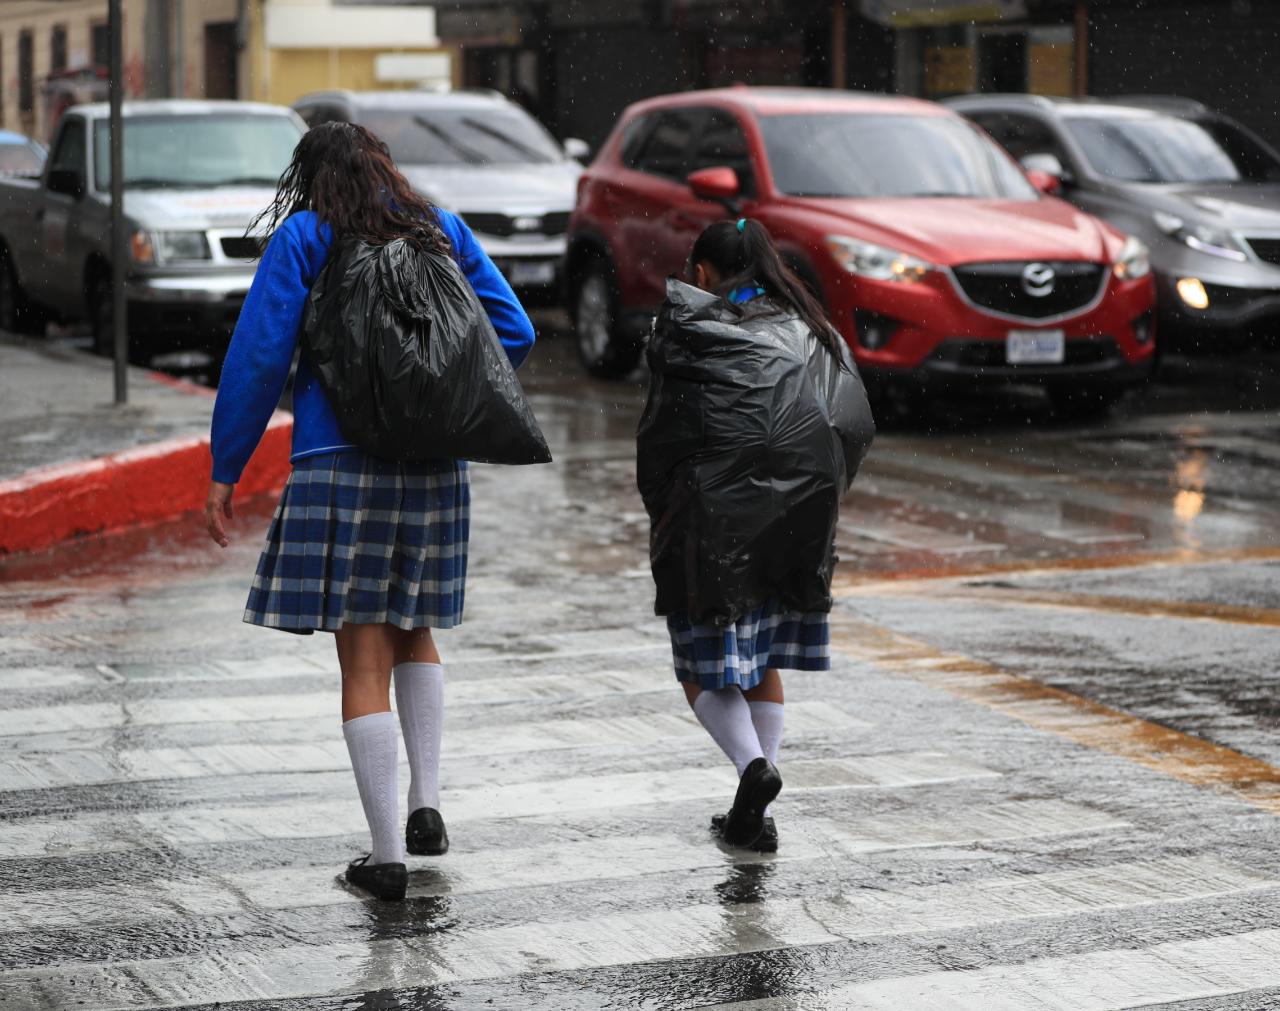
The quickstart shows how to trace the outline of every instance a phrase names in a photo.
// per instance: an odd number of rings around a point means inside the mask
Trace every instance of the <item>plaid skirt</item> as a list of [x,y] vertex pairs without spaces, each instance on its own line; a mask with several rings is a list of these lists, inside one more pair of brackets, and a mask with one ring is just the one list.
[[454,627],[462,620],[469,526],[469,481],[466,461],[397,462],[373,458],[357,450],[300,459],[292,471],[277,507],[257,569],[244,616],[245,622],[302,634],[336,630],[345,623],[389,623],[403,629]]
[[676,676],[679,681],[697,683],[703,690],[715,690],[734,685],[746,691],[758,686],[768,668],[814,671],[829,671],[829,615],[824,612],[783,611],[778,601],[770,601],[730,626],[692,625],[683,614],[668,615],[667,622],[672,644]]

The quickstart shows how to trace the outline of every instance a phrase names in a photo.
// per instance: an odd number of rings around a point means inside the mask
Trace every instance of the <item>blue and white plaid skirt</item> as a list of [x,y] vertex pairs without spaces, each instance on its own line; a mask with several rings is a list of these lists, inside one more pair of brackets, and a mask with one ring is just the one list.
[[824,612],[783,611],[777,600],[769,602],[730,625],[691,624],[683,613],[667,617],[677,680],[698,684],[703,690],[715,690],[734,685],[746,691],[758,686],[768,668],[814,671],[829,670],[829,615]]
[[389,623],[403,629],[454,627],[462,620],[469,528],[469,481],[466,461],[399,462],[377,459],[355,450],[300,459],[291,473],[274,516],[251,589],[244,617],[246,622],[302,634],[336,630],[346,623]]

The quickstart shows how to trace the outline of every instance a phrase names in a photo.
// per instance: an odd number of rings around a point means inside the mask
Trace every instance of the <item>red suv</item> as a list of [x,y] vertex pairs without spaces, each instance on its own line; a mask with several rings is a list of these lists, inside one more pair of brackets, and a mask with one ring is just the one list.
[[940,105],[908,98],[823,90],[734,88],[659,97],[629,107],[579,184],[577,207],[570,222],[567,277],[580,354],[588,370],[600,375],[622,375],[634,368],[669,274],[682,272],[694,238],[709,223],[728,214],[753,216],[767,226],[793,268],[818,292],[870,382],[899,376],[923,383],[1032,380],[1066,401],[1104,404],[1150,372],[1154,349],[1154,288],[1144,245],[1044,192],[1054,180],[1026,174],[984,133]]

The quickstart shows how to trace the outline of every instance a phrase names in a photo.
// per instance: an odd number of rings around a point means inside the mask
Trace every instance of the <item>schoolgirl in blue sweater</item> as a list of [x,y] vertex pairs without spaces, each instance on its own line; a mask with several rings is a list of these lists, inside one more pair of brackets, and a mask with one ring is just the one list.
[[[409,817],[403,843],[411,854],[446,853],[449,839],[439,809],[438,774],[444,671],[430,630],[453,627],[462,619],[469,525],[469,487],[466,461],[397,462],[370,457],[343,438],[331,406],[303,351],[295,375],[292,471],[271,525],[249,596],[245,621],[296,633],[333,632],[342,676],[343,728],[372,839],[372,852],[347,866],[346,880],[382,899],[402,899],[408,882],[398,819],[396,720],[389,708],[392,682],[410,764]],[[384,144],[361,126],[334,122],[304,134],[264,219],[271,234],[230,344],[213,414],[211,445],[213,464],[205,521],[211,538],[225,548],[235,485],[262,436],[288,380],[306,300],[336,244],[348,239],[378,244],[405,237],[451,251],[481,301],[513,365],[519,366],[535,342],[532,325],[512,290],[461,219],[422,200],[396,169]]]

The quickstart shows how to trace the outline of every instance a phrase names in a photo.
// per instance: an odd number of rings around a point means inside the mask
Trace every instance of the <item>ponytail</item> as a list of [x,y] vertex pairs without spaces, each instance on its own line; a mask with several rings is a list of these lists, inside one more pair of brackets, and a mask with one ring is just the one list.
[[818,300],[804,282],[782,261],[767,229],[755,219],[741,218],[736,221],[722,220],[709,225],[696,240],[690,259],[691,263],[709,262],[722,277],[722,288],[726,291],[748,286],[759,286],[772,302],[795,313],[821,343],[840,360],[841,356],[836,342],[842,339],[828,320]]

